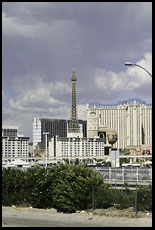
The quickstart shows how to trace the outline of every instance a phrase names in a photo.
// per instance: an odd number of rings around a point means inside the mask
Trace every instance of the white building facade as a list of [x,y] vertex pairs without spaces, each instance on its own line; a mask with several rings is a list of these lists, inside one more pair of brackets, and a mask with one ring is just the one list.
[[28,157],[29,155],[29,144],[28,146],[29,137],[23,137],[23,135],[19,135],[18,132],[18,127],[16,126],[2,126],[2,159],[5,158],[13,158]]
[[152,145],[152,105],[138,99],[128,99],[130,100],[120,102],[116,105],[107,105],[93,104],[89,104],[87,108],[87,137],[92,138],[97,135],[99,131],[104,131],[108,129],[114,129],[118,135],[118,139],[114,146],[119,149],[133,148],[137,146],[146,145]]
[[49,157],[54,158],[65,158],[63,159],[70,158],[76,158],[80,159],[87,158],[103,158],[104,154],[104,144],[103,140],[97,137],[98,138],[78,138],[74,137],[70,138],[61,138],[57,136],[56,136],[52,138],[51,137],[51,141],[49,141]]
[[40,141],[41,143],[41,122],[40,118],[36,117],[33,119],[33,149],[35,149],[35,148]]

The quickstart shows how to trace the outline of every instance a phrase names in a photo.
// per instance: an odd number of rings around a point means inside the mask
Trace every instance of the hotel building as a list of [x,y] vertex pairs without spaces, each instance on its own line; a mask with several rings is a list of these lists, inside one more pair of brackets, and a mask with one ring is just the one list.
[[103,140],[97,137],[98,138],[79,138],[75,137],[71,138],[59,138],[58,136],[54,136],[49,142],[49,157],[54,157],[67,159],[65,158],[76,158],[80,159],[91,158],[103,158],[104,154],[104,144]]
[[23,137],[23,135],[19,135],[18,132],[18,126],[2,126],[2,158],[13,158],[28,157],[29,153],[29,147],[28,140],[29,142],[29,137]]
[[152,104],[147,104],[146,102],[139,99],[130,99],[126,101],[120,101],[116,104],[104,105],[95,103],[90,103],[87,108],[87,137],[90,138],[97,136],[99,132],[106,132],[107,129],[114,129],[118,135],[118,139],[114,146],[119,149],[134,149],[137,147],[144,145],[152,145]]

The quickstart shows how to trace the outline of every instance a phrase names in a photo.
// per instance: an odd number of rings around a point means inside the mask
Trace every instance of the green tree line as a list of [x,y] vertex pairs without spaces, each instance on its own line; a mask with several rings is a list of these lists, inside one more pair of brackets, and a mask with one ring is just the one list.
[[[71,213],[80,210],[84,210],[94,208],[108,208],[114,205],[120,209],[134,207],[135,203],[135,191],[130,191],[126,184],[124,190],[115,190],[109,185],[104,183],[104,177],[100,175],[100,173],[90,168],[86,168],[86,164],[82,163],[83,164],[59,164],[46,169],[37,167],[33,168],[29,168],[23,171],[16,169],[2,169],[2,205],[6,206],[17,205],[30,205],[36,208],[54,208],[61,212]],[[152,210],[152,185],[147,186],[138,186],[137,194],[138,204],[138,210]]]

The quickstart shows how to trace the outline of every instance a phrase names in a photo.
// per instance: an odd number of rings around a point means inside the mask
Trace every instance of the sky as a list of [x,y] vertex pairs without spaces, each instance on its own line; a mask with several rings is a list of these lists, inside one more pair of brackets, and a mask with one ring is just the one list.
[[32,142],[32,123],[34,117],[61,119],[70,119],[71,113],[71,84],[72,69],[75,68],[77,79],[77,114],[79,119],[86,119],[86,110],[87,104],[94,102],[105,104],[116,103],[121,100],[126,100],[130,98],[140,98],[148,103],[152,103],[152,78],[142,69],[136,66],[132,67],[125,66],[124,63],[128,61],[142,66],[152,74],[152,2],[7,2],[2,2],[2,125],[15,125],[19,126],[19,133],[29,137]]

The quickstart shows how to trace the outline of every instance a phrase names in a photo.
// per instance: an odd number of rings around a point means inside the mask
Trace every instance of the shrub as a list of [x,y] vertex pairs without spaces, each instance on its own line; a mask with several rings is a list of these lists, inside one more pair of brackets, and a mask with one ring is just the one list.
[[24,174],[22,171],[14,169],[10,169],[10,168],[8,169],[3,169],[2,178],[2,204],[8,206],[8,205],[19,204],[22,202],[23,202],[25,194],[25,190],[23,178],[23,174]]
[[137,195],[138,205],[138,209],[139,211],[143,211],[147,210],[148,211],[152,211],[152,186],[151,184],[147,186],[139,185],[138,186]]
[[[109,208],[115,203],[119,209],[127,208],[135,205],[135,191],[129,190],[127,184],[125,186],[125,190],[115,190],[109,185],[103,183],[103,178],[99,172],[87,167],[85,163],[75,165],[65,163],[67,164],[59,164],[47,169],[43,168],[30,168],[24,171],[17,169],[2,169],[2,205],[8,206],[21,204],[25,205],[28,203],[34,207],[39,208],[56,208],[58,211],[71,213],[77,210],[91,209],[95,203],[95,208]],[[152,185],[147,186],[138,186],[137,194],[138,202],[138,210],[144,211],[145,210],[152,210]]]
[[69,212],[74,212],[77,210],[86,209],[90,207],[92,202],[91,187],[92,189],[92,186],[98,187],[100,183],[103,183],[103,179],[100,175],[100,174],[96,172],[89,168],[85,167],[85,164],[74,165],[70,164],[71,165],[65,164],[61,164],[52,168],[51,171],[53,180],[52,185],[52,190],[51,194],[52,194],[53,205],[58,211]]
[[101,208],[105,209],[110,207],[113,206],[114,201],[113,190],[111,185],[107,184],[102,184],[95,193],[95,208]]

